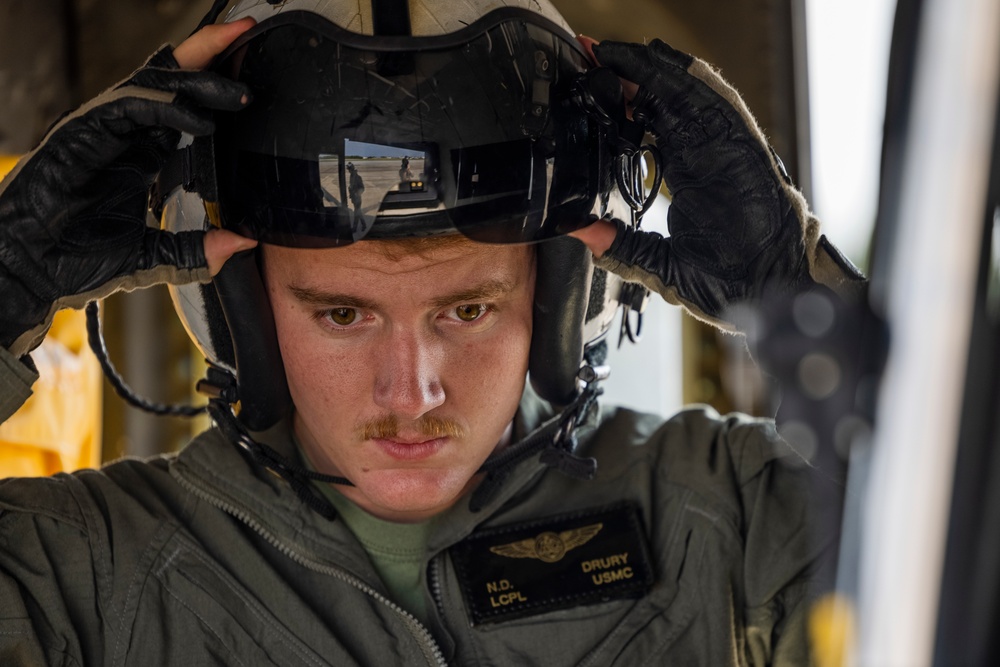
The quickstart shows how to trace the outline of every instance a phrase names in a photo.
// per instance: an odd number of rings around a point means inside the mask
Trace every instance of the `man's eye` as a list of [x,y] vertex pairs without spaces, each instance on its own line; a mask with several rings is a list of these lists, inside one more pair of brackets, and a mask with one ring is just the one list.
[[328,311],[328,318],[335,324],[339,326],[346,326],[350,325],[356,321],[358,316],[358,311],[353,308],[336,308]]
[[460,320],[467,322],[471,322],[476,320],[483,316],[487,309],[484,304],[466,304],[457,307],[454,312]]

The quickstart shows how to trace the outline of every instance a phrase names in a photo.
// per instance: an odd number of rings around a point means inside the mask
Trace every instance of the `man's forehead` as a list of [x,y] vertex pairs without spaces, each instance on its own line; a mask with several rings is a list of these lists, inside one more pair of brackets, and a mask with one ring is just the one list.
[[404,290],[429,301],[440,301],[451,295],[467,292],[470,299],[479,293],[485,298],[496,298],[534,280],[534,250],[528,246],[486,245],[463,239],[459,242],[425,246],[418,252],[399,254],[400,245],[395,242],[367,241],[340,248],[310,249],[264,247],[265,273],[269,279],[281,281],[300,298],[312,302],[329,302],[329,295],[374,294],[385,289]]
[[488,251],[489,245],[477,242],[459,234],[449,234],[438,236],[364,240],[358,243],[359,247],[378,253],[389,259],[396,260],[409,256],[423,256],[434,253],[444,253],[451,251],[458,253],[475,253]]
[[438,264],[478,263],[483,266],[489,265],[498,266],[507,264],[518,267],[534,257],[534,247],[529,245],[501,244],[487,244],[473,241],[462,236],[450,236],[422,238],[364,240],[345,246],[329,248],[298,248],[261,244],[265,262],[294,268],[309,265],[351,266],[376,270],[390,267],[398,270],[417,269]]

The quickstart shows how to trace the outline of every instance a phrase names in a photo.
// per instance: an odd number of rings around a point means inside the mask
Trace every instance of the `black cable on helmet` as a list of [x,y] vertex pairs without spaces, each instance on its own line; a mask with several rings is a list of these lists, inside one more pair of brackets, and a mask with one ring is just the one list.
[[590,480],[596,475],[597,461],[591,457],[581,457],[576,452],[579,443],[575,430],[586,421],[603,390],[600,386],[606,371],[598,370],[606,359],[607,351],[606,341],[601,341],[585,354],[587,364],[581,371],[585,385],[581,393],[556,417],[547,422],[522,441],[505,449],[488,459],[477,472],[487,474],[470,497],[470,511],[479,512],[493,499],[512,471],[519,463],[540,453],[540,463],[577,479]]
[[107,379],[118,395],[132,406],[151,413],[164,416],[176,416],[190,418],[202,414],[207,410],[207,406],[178,405],[155,403],[139,396],[130,388],[119,374],[110,360],[100,321],[98,302],[94,301],[87,304],[86,309],[86,323],[89,346],[96,356]]
[[522,441],[489,458],[477,472],[487,474],[475,489],[470,499],[470,511],[479,512],[492,500],[518,464],[540,453],[542,463],[576,478],[591,479],[596,471],[596,459],[579,457],[575,452],[577,441],[573,432],[578,418],[584,417],[595,399],[603,390],[590,384],[580,395],[555,418],[546,423]]
[[86,305],[87,328],[89,345],[96,356],[109,382],[120,397],[132,406],[154,414],[166,416],[194,417],[207,411],[226,437],[257,466],[272,471],[287,482],[304,503],[325,518],[332,519],[337,515],[333,505],[312,486],[311,481],[317,481],[345,485],[353,485],[347,478],[313,472],[284,457],[271,447],[253,439],[233,414],[227,401],[222,398],[212,398],[207,406],[169,405],[156,403],[140,397],[129,387],[110,361],[99,316],[99,307],[96,301]]
[[209,412],[221,431],[255,466],[274,473],[286,481],[299,498],[310,508],[328,520],[336,519],[336,511],[333,505],[311,482],[316,481],[353,486],[347,478],[314,472],[283,456],[271,447],[253,439],[238,420],[227,403],[220,399],[212,399],[209,404]]

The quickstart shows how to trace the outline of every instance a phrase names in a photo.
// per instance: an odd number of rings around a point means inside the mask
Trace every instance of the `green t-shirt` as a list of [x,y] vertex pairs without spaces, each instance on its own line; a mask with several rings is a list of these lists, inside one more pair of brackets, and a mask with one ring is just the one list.
[[[332,503],[342,519],[364,548],[387,590],[391,599],[422,622],[426,623],[426,608],[423,583],[426,547],[433,519],[417,523],[398,523],[379,519],[360,508],[344,496],[330,483],[316,482],[316,486]],[[296,443],[301,457],[307,467],[311,470],[316,470],[301,447]]]

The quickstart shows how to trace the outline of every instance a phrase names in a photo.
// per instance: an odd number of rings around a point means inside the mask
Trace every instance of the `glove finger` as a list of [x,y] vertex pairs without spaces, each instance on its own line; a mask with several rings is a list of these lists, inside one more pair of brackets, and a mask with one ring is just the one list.
[[618,234],[614,243],[595,265],[615,273],[627,281],[641,284],[662,297],[667,303],[683,306],[697,317],[709,321],[725,330],[732,330],[731,326],[718,318],[729,301],[725,283],[717,280],[693,278],[676,255],[674,240],[655,233],[632,229],[617,219]]
[[[90,110],[82,116],[70,119],[61,126],[46,140],[44,148],[55,159],[46,159],[39,167],[44,169],[46,183],[63,184],[59,189],[80,187],[92,178],[95,171],[107,167],[150,134],[161,139],[171,137],[171,133],[184,132],[197,136],[210,134],[214,129],[214,122],[207,112],[179,103],[141,97],[126,96]],[[158,93],[159,98],[170,97],[169,93]],[[127,94],[129,89],[123,89],[116,94]]]
[[616,219],[618,231],[614,241],[608,249],[608,255],[628,266],[640,268],[648,273],[656,274],[659,279],[667,283],[669,276],[669,272],[666,268],[670,259],[670,238],[657,233],[633,228]]
[[641,283],[656,292],[662,293],[672,282],[670,272],[671,248],[671,239],[654,232],[634,229],[620,220],[614,219],[618,231],[614,241],[601,259],[616,262],[613,271],[628,281]]
[[197,105],[214,110],[237,111],[243,108],[251,96],[248,86],[232,80],[210,71],[172,70],[148,68],[137,72],[130,81],[130,85],[177,93],[189,99]]
[[[175,98],[169,101],[153,99],[137,95],[122,98],[116,109],[109,109],[112,115],[117,114],[123,122],[114,133],[124,138],[131,131],[142,128],[168,128],[196,136],[203,136],[213,133],[215,125],[211,113],[204,109]],[[132,89],[137,92],[143,89]],[[130,90],[122,88],[123,92]]]
[[632,102],[638,108],[652,105],[651,114],[657,130],[662,134],[672,129],[677,123],[700,115],[700,109],[717,108],[727,113],[732,113],[731,106],[710,85],[691,74],[690,69],[695,60],[692,56],[676,50],[660,40],[653,40],[648,46],[611,42],[604,42],[594,48],[602,64],[606,64],[620,75],[639,84],[639,92]]
[[92,295],[97,294],[102,298],[118,291],[129,291],[165,283],[180,284],[209,279],[209,272],[204,250],[204,232],[199,230],[174,233],[146,227],[143,237],[135,244],[114,249],[104,254],[105,269],[100,278],[95,280],[83,290]]
[[[675,68],[684,73],[693,61],[692,57],[672,49],[657,39],[649,46],[621,42],[605,41],[593,46],[593,51],[600,64],[609,67],[622,77],[641,85],[647,84],[661,74],[664,65]],[[654,45],[659,45],[657,62],[651,56]],[[669,51],[676,55],[670,58]]]
[[654,59],[664,66],[674,67],[683,71],[687,72],[694,60],[694,56],[675,49],[659,39],[653,39],[648,46],[648,50]]
[[[163,283],[181,284],[210,278],[203,249],[203,231],[193,231],[174,234],[149,228],[138,247],[134,244],[118,247],[108,252],[93,254],[83,262],[77,260],[66,263],[66,270],[73,270],[74,279],[63,296],[51,299],[53,308],[82,308],[88,301],[104,298],[118,291],[128,291]],[[26,354],[39,344],[52,319],[45,319],[45,313],[53,311],[51,307],[28,298],[23,309],[27,316],[6,316],[0,326],[0,342],[16,356]],[[0,285],[4,282],[3,272],[0,268]],[[32,291],[25,291],[26,299]]]
[[178,270],[182,272],[203,269],[207,269],[207,261],[204,250],[204,231],[198,230],[172,233],[160,230],[147,228],[137,268],[140,271],[156,270],[162,267]]
[[[74,297],[85,293],[89,298],[104,298],[118,291],[127,291],[163,283],[184,283],[208,277],[208,266],[204,251],[204,232],[199,230],[174,233],[147,227],[141,228],[120,224],[107,223],[99,230],[92,224],[87,226],[91,232],[89,240],[79,239],[71,260],[60,266],[58,270],[73,273],[55,277],[55,282],[63,287],[65,296],[58,299],[62,306],[77,307]],[[116,238],[109,238],[114,231],[120,235]],[[89,247],[83,248],[84,241],[89,241]]]
[[647,124],[654,134],[661,138],[666,138],[678,124],[691,115],[694,108],[692,96],[697,83],[687,70],[693,61],[692,57],[671,48],[656,39],[650,46],[606,41],[594,49],[602,64],[606,64],[621,77],[638,84],[638,90],[631,100],[634,120]]

